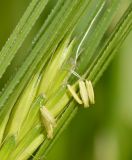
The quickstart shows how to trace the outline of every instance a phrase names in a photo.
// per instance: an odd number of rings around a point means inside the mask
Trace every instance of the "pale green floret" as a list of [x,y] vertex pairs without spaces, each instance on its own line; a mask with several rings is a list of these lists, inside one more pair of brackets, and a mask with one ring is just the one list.
[[[72,52],[71,53],[74,43],[74,39],[71,43],[70,40],[70,36],[68,36],[62,41],[60,45],[55,52],[51,58],[44,72],[43,73],[41,82],[39,87],[38,94],[45,93],[48,98],[50,94],[54,92],[60,85],[60,81],[59,84],[57,82],[60,76],[61,77],[65,72],[66,68],[63,68],[65,63],[68,59],[70,56]],[[64,72],[61,73],[62,69]],[[67,75],[64,76],[67,77]]]
[[6,138],[0,149],[0,160],[7,160],[11,159],[9,158],[11,153],[15,148],[16,144],[16,139],[14,138],[17,138],[13,135],[11,136]]
[[31,155],[32,157],[32,154],[36,149],[40,144],[41,146],[41,142],[42,143],[44,139],[44,135],[42,134],[39,135],[39,136],[35,138],[31,144],[26,148],[25,147],[25,151],[24,149],[23,151],[19,156],[12,160],[27,160]]
[[8,134],[6,135],[10,135],[14,134],[19,135],[20,129],[27,115],[31,105],[32,104],[35,97],[38,86],[39,83],[38,83],[40,79],[39,77],[39,73],[37,73],[30,81],[27,86],[22,95],[21,95],[13,109],[12,113],[10,117],[11,121],[10,119],[8,126],[7,127]]
[[[43,133],[43,129],[41,125],[39,124],[35,126],[24,136],[24,137],[17,145],[17,146],[13,152],[12,152],[10,156],[10,160],[17,160],[18,157],[25,156],[29,156],[30,158],[30,156],[33,152],[36,146],[37,148],[43,141],[45,137]],[[34,141],[41,135],[43,135],[43,139],[42,137],[41,141],[37,142]]]
[[24,137],[33,126],[39,122],[40,108],[40,106],[41,108],[43,104],[45,99],[44,95],[43,94],[41,95],[36,98],[31,106],[27,116],[23,123],[21,128],[20,131],[19,135],[18,140],[19,141]]

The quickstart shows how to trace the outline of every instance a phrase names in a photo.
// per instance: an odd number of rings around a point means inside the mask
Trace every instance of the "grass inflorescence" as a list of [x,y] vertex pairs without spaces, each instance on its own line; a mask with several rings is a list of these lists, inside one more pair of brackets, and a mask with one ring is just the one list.
[[[94,96],[94,91],[93,87],[110,62],[112,58],[123,41],[132,28],[132,4],[130,4],[128,8],[116,26],[112,33],[112,36],[109,36],[105,44],[101,45],[101,41],[108,28],[112,24],[112,19],[117,10],[119,1],[115,0],[108,1],[102,0],[98,1],[94,0],[72,0],[58,0],[56,4],[48,16],[37,35],[35,37],[33,43],[28,51],[28,56],[4,89],[0,97],[0,141],[1,145],[0,152],[0,159],[5,160],[25,160],[31,157],[34,160],[44,156],[48,151],[61,132],[67,125],[80,106],[87,107],[95,103]],[[39,0],[32,0],[32,1],[15,29],[10,38],[2,49],[0,55],[0,76],[1,78],[9,66],[31,29],[43,11],[49,1]],[[101,48],[98,53],[99,46]]]

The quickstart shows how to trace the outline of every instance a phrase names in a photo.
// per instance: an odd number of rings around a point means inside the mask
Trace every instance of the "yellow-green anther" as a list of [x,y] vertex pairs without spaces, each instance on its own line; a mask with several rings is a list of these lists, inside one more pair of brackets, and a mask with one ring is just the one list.
[[85,108],[89,107],[89,99],[87,89],[84,81],[83,80],[79,80],[79,85],[80,95],[84,104],[84,107],[87,107]]
[[42,121],[47,133],[47,138],[52,139],[53,137],[53,130],[55,126],[56,122],[55,124],[55,120],[53,116],[49,110],[45,107],[44,106],[40,108],[41,117]]
[[83,102],[82,101],[77,94],[75,90],[72,86],[68,84],[67,87],[73,97],[77,102],[77,103],[82,104]]
[[91,104],[95,104],[94,91],[91,81],[86,80],[86,85],[89,98]]

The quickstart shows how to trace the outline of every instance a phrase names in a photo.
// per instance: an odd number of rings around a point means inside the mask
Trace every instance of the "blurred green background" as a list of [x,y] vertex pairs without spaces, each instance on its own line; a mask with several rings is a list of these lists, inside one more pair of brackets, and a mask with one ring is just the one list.
[[[88,109],[80,109],[78,113],[74,118],[67,129],[63,133],[55,144],[51,152],[44,158],[47,160],[74,160],[72,159],[81,160],[132,160],[132,55],[131,51],[132,37],[132,32],[127,38],[122,46],[119,51],[117,55],[96,86],[95,90],[96,100],[96,105]],[[31,0],[1,0],[0,7],[0,49],[1,49],[19,20],[28,5]],[[128,2],[124,1],[122,7]],[[37,27],[41,24],[41,20]],[[24,50],[20,51],[24,53]]]

